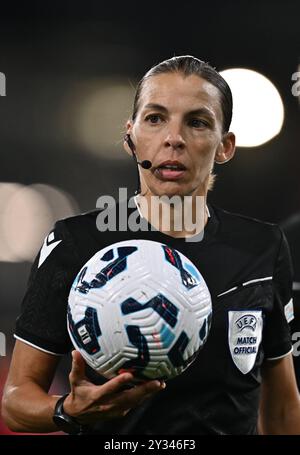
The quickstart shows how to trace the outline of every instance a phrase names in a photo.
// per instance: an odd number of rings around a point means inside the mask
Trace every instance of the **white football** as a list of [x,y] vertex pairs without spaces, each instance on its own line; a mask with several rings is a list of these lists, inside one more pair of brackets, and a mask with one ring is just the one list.
[[138,379],[169,379],[183,372],[193,361],[204,344],[209,333],[212,309],[210,293],[206,284],[199,271],[191,261],[178,251],[164,244],[147,240],[130,240],[113,244],[97,252],[81,269],[72,286],[68,301],[68,331],[74,346],[82,355],[88,364],[100,374],[109,379],[124,371],[131,371]]

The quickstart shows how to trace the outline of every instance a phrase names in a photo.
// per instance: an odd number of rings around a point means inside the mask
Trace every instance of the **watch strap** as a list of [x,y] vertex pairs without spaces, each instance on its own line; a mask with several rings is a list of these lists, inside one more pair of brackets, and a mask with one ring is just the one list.
[[83,434],[83,426],[76,419],[76,418],[65,413],[63,406],[65,400],[69,395],[69,393],[59,398],[55,406],[53,418],[54,423],[56,424],[58,428],[65,432],[69,434],[78,435]]

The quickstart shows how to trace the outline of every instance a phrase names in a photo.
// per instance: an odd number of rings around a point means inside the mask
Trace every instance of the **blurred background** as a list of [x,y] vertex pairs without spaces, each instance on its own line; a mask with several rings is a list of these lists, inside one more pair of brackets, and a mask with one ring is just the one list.
[[[232,78],[236,121],[237,135],[240,145],[233,162],[215,169],[218,176],[215,187],[209,198],[210,202],[229,210],[276,223],[288,223],[300,210],[300,109],[299,105],[300,85],[299,61],[300,51],[299,26],[300,4],[297,0],[223,1],[152,2],[143,4],[135,1],[112,4],[109,2],[63,0],[59,2],[13,2],[1,4],[0,21],[0,187],[0,397],[14,342],[14,325],[25,289],[32,261],[55,220],[95,208],[98,196],[109,194],[118,197],[118,187],[127,187],[130,196],[136,188],[136,170],[130,157],[123,151],[122,140],[125,122],[131,113],[134,89],[138,81],[149,68],[164,59],[183,54],[190,54],[208,62],[220,71],[236,68],[244,68],[260,74],[269,85],[263,86],[244,77],[241,72]],[[62,364],[53,387],[56,393],[64,393],[67,387],[64,377],[69,365],[67,358]],[[257,133],[257,142],[249,145],[247,138],[255,138]],[[0,418],[0,434],[7,432]],[[263,94],[268,92],[269,99],[265,106]],[[246,92],[251,99],[242,98]]]

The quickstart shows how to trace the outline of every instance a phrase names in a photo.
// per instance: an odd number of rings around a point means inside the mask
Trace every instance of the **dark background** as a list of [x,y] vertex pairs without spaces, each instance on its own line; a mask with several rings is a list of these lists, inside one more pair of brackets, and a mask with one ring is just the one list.
[[[24,184],[42,183],[56,186],[73,197],[80,212],[95,208],[97,198],[103,194],[116,194],[117,187],[128,187],[129,193],[136,188],[136,171],[131,160],[122,150],[122,129],[130,110],[118,114],[118,105],[114,105],[109,119],[105,117],[107,112],[104,108],[98,122],[114,122],[116,117],[119,123],[112,148],[99,146],[99,155],[89,153],[77,137],[73,116],[80,107],[82,89],[95,81],[121,81],[124,86],[133,87],[146,70],[163,59],[182,54],[191,54],[209,62],[219,70],[231,67],[244,67],[256,70],[270,78],[281,94],[285,108],[285,121],[281,133],[267,144],[254,148],[239,148],[233,161],[216,169],[218,176],[214,191],[210,195],[210,201],[226,209],[272,222],[281,222],[300,210],[300,143],[299,100],[292,95],[292,74],[298,70],[300,51],[299,27],[300,1],[231,1],[139,2],[65,1],[59,2],[7,2],[0,5],[0,71],[6,74],[7,97],[0,97],[0,182],[16,182]],[[6,335],[8,356],[0,359],[3,377],[13,343],[13,328],[30,269],[30,262],[9,263],[0,261],[0,331]]]

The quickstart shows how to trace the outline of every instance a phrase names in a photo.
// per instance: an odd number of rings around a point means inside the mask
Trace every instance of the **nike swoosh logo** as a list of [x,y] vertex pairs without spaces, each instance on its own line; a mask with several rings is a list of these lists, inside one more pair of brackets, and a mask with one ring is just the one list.
[[54,234],[52,231],[45,239],[42,247],[40,253],[38,268],[41,266],[50,254],[55,248],[62,240],[54,241]]

